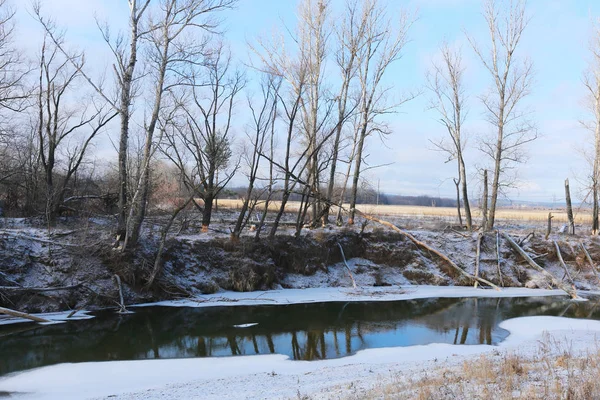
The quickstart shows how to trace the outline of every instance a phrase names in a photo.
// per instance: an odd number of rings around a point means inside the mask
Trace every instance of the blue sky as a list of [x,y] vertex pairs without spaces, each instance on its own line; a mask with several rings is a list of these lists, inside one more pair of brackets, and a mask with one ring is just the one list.
[[[529,160],[520,169],[520,186],[508,194],[514,199],[550,202],[564,197],[563,180],[568,177],[576,196],[586,191],[577,180],[585,180],[587,169],[579,150],[589,145],[589,135],[581,126],[580,121],[588,118],[583,102],[585,93],[581,81],[588,57],[588,47],[592,21],[600,16],[600,3],[596,0],[529,0],[528,9],[532,19],[523,39],[519,55],[530,57],[534,63],[535,83],[527,103],[532,109],[542,137],[529,147]],[[472,196],[479,195],[478,178],[475,168],[487,163],[476,148],[476,136],[490,132],[491,127],[484,122],[478,97],[488,85],[489,80],[466,40],[465,30],[485,46],[487,38],[485,22],[481,16],[481,0],[388,0],[391,13],[403,7],[417,14],[418,18],[410,33],[411,41],[406,47],[403,58],[390,69],[386,78],[386,85],[394,85],[397,94],[422,88],[425,74],[437,52],[440,42],[444,40],[463,48],[469,98],[469,113],[465,128],[470,137],[467,164],[470,174]],[[443,127],[435,121],[435,112],[427,110],[428,92],[419,97],[388,118],[394,132],[383,145],[374,137],[368,145],[369,163],[394,163],[390,166],[369,171],[367,177],[372,182],[379,180],[382,190],[389,193],[455,196],[451,178],[455,176],[455,164],[444,164],[445,156],[430,149],[429,140],[439,138],[445,133]],[[66,37],[70,43],[86,50],[90,62],[100,72],[106,65],[107,55],[93,19],[94,14],[110,21],[116,31],[126,23],[126,0],[42,0],[43,8],[67,30]],[[248,62],[247,42],[287,26],[293,29],[297,4],[296,0],[240,0],[238,8],[226,14],[226,38],[238,63]],[[31,51],[39,40],[41,30],[27,13],[28,2],[12,0],[18,9],[19,41]],[[112,150],[105,143],[105,156],[110,157]],[[334,0],[334,6],[339,8],[340,0]]]

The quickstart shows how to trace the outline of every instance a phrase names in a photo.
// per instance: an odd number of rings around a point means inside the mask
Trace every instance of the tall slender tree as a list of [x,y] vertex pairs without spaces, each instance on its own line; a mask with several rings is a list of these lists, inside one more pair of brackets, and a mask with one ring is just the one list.
[[525,160],[525,145],[538,138],[537,130],[523,101],[530,93],[533,75],[533,63],[527,58],[519,59],[517,50],[530,20],[526,12],[526,0],[485,0],[483,15],[487,23],[490,43],[485,50],[474,38],[467,36],[475,52],[491,78],[492,83],[488,91],[481,99],[487,115],[487,120],[496,132],[492,137],[481,140],[481,151],[492,159],[493,169],[490,205],[485,230],[493,230],[499,194],[503,188],[512,184],[514,177],[509,176],[508,172],[515,169],[517,164]]
[[431,108],[436,110],[440,121],[447,130],[450,143],[446,140],[432,141],[436,149],[448,154],[448,161],[457,160],[458,178],[455,182],[457,190],[457,202],[459,221],[461,218],[461,212],[460,191],[462,191],[462,199],[464,206],[467,230],[472,230],[472,220],[468,192],[467,177],[464,156],[464,150],[466,142],[463,132],[463,127],[466,116],[466,101],[464,85],[464,68],[462,64],[462,55],[460,51],[451,49],[445,42],[440,48],[441,61],[433,64],[432,71],[428,72],[427,79],[428,87],[432,93]]

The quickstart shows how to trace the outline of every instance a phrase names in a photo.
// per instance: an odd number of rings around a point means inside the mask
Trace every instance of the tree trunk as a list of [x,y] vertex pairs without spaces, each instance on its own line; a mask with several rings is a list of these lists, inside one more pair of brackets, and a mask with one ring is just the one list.
[[355,155],[355,166],[353,179],[353,183],[351,191],[350,208],[350,215],[348,221],[348,225],[353,225],[355,216],[356,201],[362,161],[362,154],[364,146],[364,143],[367,131],[367,124],[366,117],[363,117],[363,123],[359,137],[356,154]]
[[457,213],[459,222],[459,224],[461,227],[461,229],[463,229],[463,225],[461,211],[460,191],[460,180],[454,179],[453,180],[455,184],[456,188]]
[[571,199],[569,181],[567,178],[565,181],[565,192],[566,200],[567,214],[569,221],[570,227],[569,229],[571,234],[574,235],[575,233],[575,227],[574,218]]
[[482,228],[484,231],[487,229],[488,219],[488,171],[484,170],[483,181],[483,185],[482,208]]
[[208,230],[211,220],[213,205],[214,198],[212,194],[208,194],[204,199],[204,206],[202,218],[202,232],[208,232]]
[[462,185],[462,198],[465,216],[466,222],[467,230],[472,230],[472,218],[469,199],[468,198],[468,191],[466,175],[466,170],[461,151],[459,158],[459,175],[460,173],[459,179]]

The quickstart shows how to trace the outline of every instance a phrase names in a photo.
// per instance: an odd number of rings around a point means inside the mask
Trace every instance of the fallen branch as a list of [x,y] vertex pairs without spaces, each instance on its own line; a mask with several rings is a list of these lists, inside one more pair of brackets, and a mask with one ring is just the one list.
[[47,323],[52,321],[46,319],[29,314],[6,308],[2,307],[0,307],[0,314],[4,314],[9,315],[15,317],[27,319],[37,322],[40,322]]
[[[483,239],[483,235],[480,231],[477,238],[476,255],[475,274],[475,278],[478,278],[479,274],[480,261],[481,247],[481,243]],[[478,284],[478,283],[477,279],[474,284],[474,288],[477,288]]]
[[35,287],[20,287],[4,286],[0,286],[0,291],[14,291],[37,292],[46,292],[55,291],[70,290],[75,289],[81,287],[82,283],[70,286],[58,287],[37,288]]
[[558,280],[551,274],[540,266],[518,245],[509,235],[502,231],[503,236],[509,243],[529,264],[532,267],[549,279],[554,285],[567,293],[571,298],[575,299],[579,298],[574,287],[572,289]]
[[561,264],[565,271],[565,275],[568,277],[571,284],[574,284],[573,280],[568,270],[566,263],[565,263],[561,253],[560,248],[557,242],[555,241],[554,240],[555,249],[556,247],[557,256]]
[[5,231],[1,231],[0,234],[10,238],[28,240],[37,242],[51,245],[55,245],[63,247],[81,247],[81,245],[76,244],[62,243],[54,241],[39,238],[15,233]]
[[14,284],[18,286],[20,286],[21,285],[17,282],[8,277],[8,275],[0,271],[0,277],[6,281],[10,283]]
[[353,287],[355,290],[357,286],[354,278],[350,268],[348,264],[342,247],[340,243],[338,242],[337,244],[340,249],[341,254],[345,265],[349,275],[352,281]]
[[416,245],[425,249],[436,255],[443,260],[454,269],[464,276],[474,281],[478,281],[483,284],[487,285],[499,291],[501,290],[495,285],[487,280],[472,275],[466,272],[441,252],[420,241],[409,233],[402,230],[388,221],[385,221],[364,213],[356,209],[355,212],[361,217],[386,226],[406,237]]
[[542,253],[544,254],[535,255],[530,257],[534,260],[536,260],[540,258],[544,257],[548,255],[548,253]]
[[583,243],[580,243],[580,247],[581,246],[588,261],[592,269],[597,280],[599,279],[597,270],[593,261],[589,253]]

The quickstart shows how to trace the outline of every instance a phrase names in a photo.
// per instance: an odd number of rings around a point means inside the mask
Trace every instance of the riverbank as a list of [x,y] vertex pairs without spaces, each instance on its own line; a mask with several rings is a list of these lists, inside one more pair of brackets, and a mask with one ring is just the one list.
[[[379,226],[329,227],[303,231],[297,238],[292,230],[283,228],[275,238],[256,241],[251,231],[245,232],[239,240],[231,240],[225,224],[214,223],[219,232],[193,233],[182,230],[167,241],[162,266],[151,286],[146,283],[152,272],[163,220],[148,221],[143,241],[135,252],[123,253],[113,247],[112,225],[109,220],[96,219],[66,220],[51,231],[27,220],[4,221],[4,228],[0,229],[0,306],[29,313],[102,309],[180,299],[196,299],[205,294],[219,296],[230,291],[244,293],[243,298],[257,297],[267,290],[275,296],[281,289],[337,288],[343,291],[353,285],[378,291],[384,288],[413,285],[431,285],[441,287],[465,287],[473,285],[475,275],[497,287],[551,289],[549,279],[528,264],[501,235],[491,232],[485,234],[462,232],[442,220],[435,224],[430,221],[393,221],[406,224],[406,233],[427,246],[418,245],[404,234],[384,229]],[[556,234],[549,238],[521,226],[507,225],[503,228],[540,267],[568,287],[583,291],[597,289],[599,281],[593,260],[600,260],[600,243],[593,237]]]
[[[479,345],[463,346],[440,344],[406,347],[364,350],[350,357],[312,362],[292,361],[279,355],[136,361],[122,361],[93,363],[61,364],[11,375],[0,380],[0,391],[13,393],[15,398],[32,399],[118,398],[123,399],[241,399],[270,398],[381,398],[386,392],[393,398],[394,390],[405,390],[408,382],[420,382],[421,378],[432,377],[482,362],[482,354],[491,362],[501,362],[517,355],[521,363],[533,361],[541,354],[540,346],[544,346],[543,353],[554,365],[563,355],[564,368],[558,365],[556,370],[560,379],[568,379],[571,368],[566,361],[566,350],[573,359],[598,352],[597,336],[600,332],[600,322],[554,317],[525,317],[505,321],[499,326],[510,331],[509,337],[498,346]],[[528,383],[541,385],[539,371],[523,366],[521,371],[517,364],[515,372],[526,378],[519,381],[522,386],[513,390],[515,398],[527,398]],[[418,398],[420,388],[426,390],[426,385],[409,386],[413,398]],[[451,388],[462,383],[448,381],[445,388]],[[541,379],[556,379],[556,376],[546,376]]]

